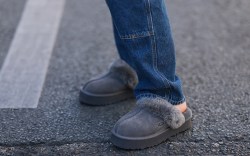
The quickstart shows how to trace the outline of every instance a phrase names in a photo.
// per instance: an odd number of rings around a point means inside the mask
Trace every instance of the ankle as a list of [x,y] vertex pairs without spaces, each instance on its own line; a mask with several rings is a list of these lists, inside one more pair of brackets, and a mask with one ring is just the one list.
[[182,112],[185,112],[187,108],[187,103],[185,102],[181,103],[181,104],[174,106]]

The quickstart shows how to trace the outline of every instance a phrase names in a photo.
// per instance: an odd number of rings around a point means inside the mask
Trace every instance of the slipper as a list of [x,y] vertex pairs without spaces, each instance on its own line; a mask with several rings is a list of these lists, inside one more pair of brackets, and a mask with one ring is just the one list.
[[136,105],[134,109],[122,117],[115,125],[111,132],[111,142],[116,146],[125,149],[142,149],[156,145],[179,133],[191,128],[191,124],[192,112],[190,108],[189,108],[183,113],[173,105],[169,103],[165,100],[161,98],[142,98],[138,100]]
[[87,82],[80,90],[79,99],[81,103],[91,105],[105,105],[114,103],[125,100],[130,98],[134,98],[133,90],[138,83],[138,80],[136,72],[124,61],[120,59],[119,59],[112,63],[111,65],[108,72],[103,75],[96,78],[94,78]]

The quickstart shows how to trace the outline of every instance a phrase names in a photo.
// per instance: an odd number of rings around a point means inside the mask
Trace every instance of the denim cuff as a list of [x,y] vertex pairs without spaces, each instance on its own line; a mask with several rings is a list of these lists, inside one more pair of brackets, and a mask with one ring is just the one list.
[[163,97],[152,93],[142,93],[144,94],[140,94],[136,96],[136,99],[137,101],[143,98],[153,98],[151,99],[156,98],[160,98],[167,101],[173,105],[176,105],[181,104],[186,101],[186,98],[184,97],[181,99],[177,101],[175,101],[167,97]]

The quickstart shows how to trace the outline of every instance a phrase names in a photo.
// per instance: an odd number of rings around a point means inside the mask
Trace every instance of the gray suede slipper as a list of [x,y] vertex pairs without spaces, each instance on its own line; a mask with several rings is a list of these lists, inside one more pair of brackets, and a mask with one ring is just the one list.
[[122,117],[115,125],[111,132],[111,141],[114,145],[124,149],[142,149],[153,146],[159,144],[167,139],[172,136],[191,128],[191,124],[192,112],[189,108],[183,113],[171,104],[165,100],[161,98],[143,98],[138,100],[136,105],[134,109]]
[[115,103],[124,100],[131,98],[134,98],[133,91],[138,82],[138,80],[136,72],[124,61],[120,59],[112,63],[110,67],[108,72],[101,76],[96,78],[93,78],[89,81],[80,89],[80,93],[79,98],[81,103],[92,105],[103,105]]

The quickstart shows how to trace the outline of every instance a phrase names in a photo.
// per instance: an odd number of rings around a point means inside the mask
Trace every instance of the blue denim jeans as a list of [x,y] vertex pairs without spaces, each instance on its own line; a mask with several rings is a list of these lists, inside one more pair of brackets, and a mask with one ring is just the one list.
[[137,99],[144,97],[160,97],[165,99],[169,102],[174,105],[182,103],[185,101],[185,96],[183,95],[181,81],[175,72],[176,63],[175,56],[175,50],[168,17],[166,11],[165,0],[106,0],[112,16],[113,25],[116,44],[120,57],[136,70],[139,80],[139,82],[135,89],[135,95]]

